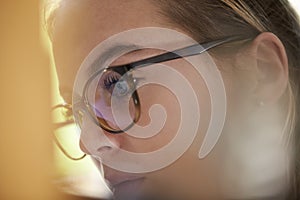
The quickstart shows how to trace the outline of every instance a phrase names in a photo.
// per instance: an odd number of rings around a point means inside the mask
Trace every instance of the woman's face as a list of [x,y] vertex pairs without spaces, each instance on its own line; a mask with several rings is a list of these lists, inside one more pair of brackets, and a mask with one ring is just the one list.
[[[222,137],[210,154],[203,159],[199,159],[198,154],[206,133],[211,115],[210,96],[204,80],[200,74],[185,59],[178,59],[164,63],[184,76],[189,82],[198,100],[197,103],[200,109],[201,118],[195,139],[192,144],[183,155],[170,164],[161,169],[140,173],[126,172],[107,166],[104,159],[114,159],[123,150],[141,154],[155,151],[164,147],[175,137],[182,119],[180,103],[173,92],[167,88],[156,84],[148,84],[138,89],[141,105],[141,115],[138,125],[145,126],[150,123],[149,109],[154,105],[158,104],[164,107],[167,118],[163,128],[153,137],[142,138],[134,137],[125,133],[116,135],[101,130],[88,117],[81,131],[81,148],[88,154],[92,155],[99,168],[101,158],[104,165],[104,175],[114,188],[116,197],[132,199],[136,197],[162,198],[166,196],[175,199],[197,199],[201,198],[208,199],[220,199],[220,170],[223,161],[220,157],[222,150]],[[53,51],[59,79],[60,91],[66,102],[71,103],[73,86],[77,72],[81,64],[90,51],[100,43],[113,35],[131,29],[147,27],[160,27],[172,29],[185,34],[185,30],[171,25],[159,12],[159,8],[148,0],[132,0],[128,1],[118,0],[87,0],[83,1],[77,0],[64,0],[56,18],[53,31]],[[143,49],[126,54],[113,61],[112,65],[121,65],[159,54],[164,51],[156,49]],[[227,94],[231,92],[229,88],[231,77],[229,70],[222,74]],[[168,75],[159,73],[155,76],[165,79],[172,79]],[[164,160],[164,154],[156,160]],[[105,142],[104,137],[108,138],[110,142]],[[150,65],[149,70],[156,67]],[[126,159],[119,161],[121,165]],[[136,165],[143,164],[136,161]]]

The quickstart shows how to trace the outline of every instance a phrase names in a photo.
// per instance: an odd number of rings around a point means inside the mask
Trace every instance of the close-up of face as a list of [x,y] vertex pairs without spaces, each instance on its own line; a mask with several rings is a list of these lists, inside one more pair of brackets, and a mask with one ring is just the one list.
[[[246,25],[235,24],[235,21],[219,24],[223,16],[230,16],[229,7],[238,9],[244,5],[227,1],[219,1],[215,8],[223,11],[208,15],[208,10],[214,7],[206,1],[174,1],[152,0],[61,0],[53,18],[50,33],[56,70],[59,82],[59,91],[65,102],[72,106],[75,121],[80,129],[80,140],[78,144],[83,152],[90,156],[103,175],[115,199],[259,199],[276,197],[283,200],[288,192],[294,175],[292,138],[291,129],[295,127],[295,97],[292,93],[289,66],[300,62],[290,52],[281,37],[270,30],[262,30],[258,28],[260,24],[245,20],[249,25],[249,32]],[[198,19],[190,22],[187,20],[203,7],[202,12],[197,13]],[[192,10],[193,3],[197,4],[197,9]]]

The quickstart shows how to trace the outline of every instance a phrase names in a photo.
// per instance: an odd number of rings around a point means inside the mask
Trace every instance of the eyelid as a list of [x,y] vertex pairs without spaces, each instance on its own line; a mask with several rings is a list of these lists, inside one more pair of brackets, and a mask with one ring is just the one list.
[[109,71],[108,73],[103,74],[103,77],[101,77],[101,86],[103,87],[107,87],[108,84],[113,84],[115,82],[119,81],[120,77],[118,76],[121,76],[117,73],[113,71]]

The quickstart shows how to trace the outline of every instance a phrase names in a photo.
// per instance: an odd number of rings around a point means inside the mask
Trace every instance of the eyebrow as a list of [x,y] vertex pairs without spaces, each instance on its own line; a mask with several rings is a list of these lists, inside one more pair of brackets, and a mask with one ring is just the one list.
[[[168,52],[153,56],[127,64],[127,67],[132,68],[130,69],[143,67],[151,65],[155,63],[159,63],[177,59],[179,58],[188,57],[201,54],[204,52],[209,50],[215,47],[219,46],[228,42],[232,42],[240,40],[245,39],[245,38],[239,35],[235,36],[231,36],[220,39],[207,42],[193,44],[182,48],[177,49],[173,51]],[[115,66],[111,66],[107,68],[123,67],[125,65],[119,65]]]
[[[97,57],[97,58],[91,65],[88,69],[88,75],[90,76],[100,69],[99,66],[104,66],[108,60],[117,54],[127,53],[128,51],[141,50],[142,50],[139,46],[131,44],[132,45],[126,44],[119,44],[112,46],[107,49]],[[67,103],[72,103],[67,101],[72,100],[72,89],[71,89],[68,87],[67,87],[60,85],[59,88],[59,93],[63,100]]]
[[114,57],[114,55],[119,54],[124,54],[130,52],[128,51],[141,50],[141,49],[139,46],[132,44],[131,45],[127,44],[119,44],[108,48],[104,52],[99,55],[98,56],[98,57],[92,64],[89,68],[88,75],[92,75],[93,74],[100,69],[99,66],[104,66],[108,60]]

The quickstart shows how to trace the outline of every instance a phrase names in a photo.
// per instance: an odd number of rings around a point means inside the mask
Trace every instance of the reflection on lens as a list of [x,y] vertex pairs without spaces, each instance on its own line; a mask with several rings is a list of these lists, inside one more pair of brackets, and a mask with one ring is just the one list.
[[133,77],[130,75],[126,75],[126,74],[122,76],[118,73],[113,71],[106,71],[101,73],[92,80],[87,90],[86,96],[89,104],[91,107],[90,112],[104,129],[110,131],[116,131],[116,132],[127,129],[131,126],[137,121],[137,117],[139,116],[137,108],[139,103],[137,94],[135,91],[135,83]]

